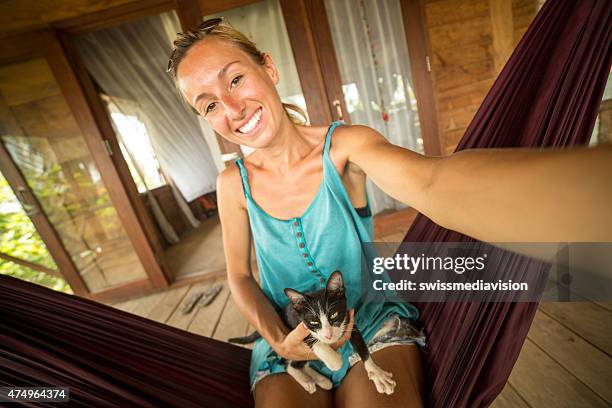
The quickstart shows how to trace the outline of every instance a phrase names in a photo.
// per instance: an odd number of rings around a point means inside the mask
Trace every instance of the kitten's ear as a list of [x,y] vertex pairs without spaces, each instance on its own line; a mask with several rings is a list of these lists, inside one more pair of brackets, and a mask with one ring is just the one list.
[[332,291],[336,292],[344,290],[344,286],[342,274],[339,270],[335,270],[330,276],[327,282],[326,289],[326,291]]
[[298,304],[304,301],[305,299],[304,295],[301,293],[293,289],[289,288],[285,288],[284,291],[286,295],[294,305]]

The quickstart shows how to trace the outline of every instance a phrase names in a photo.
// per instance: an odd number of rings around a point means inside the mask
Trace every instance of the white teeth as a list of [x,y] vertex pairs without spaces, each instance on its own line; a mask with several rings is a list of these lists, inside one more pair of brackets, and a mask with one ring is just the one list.
[[248,123],[238,129],[241,133],[243,133],[247,134],[252,132],[259,122],[261,115],[262,112],[260,108],[251,118]]

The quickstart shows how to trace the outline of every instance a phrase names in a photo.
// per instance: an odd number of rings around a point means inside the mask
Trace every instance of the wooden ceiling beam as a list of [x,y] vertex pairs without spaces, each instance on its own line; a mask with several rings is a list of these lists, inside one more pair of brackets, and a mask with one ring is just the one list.
[[52,27],[66,34],[72,35],[76,35],[94,31],[110,27],[149,16],[157,15],[161,13],[170,11],[175,8],[175,1],[171,0],[139,0],[131,3],[121,5],[78,16],[53,23]]

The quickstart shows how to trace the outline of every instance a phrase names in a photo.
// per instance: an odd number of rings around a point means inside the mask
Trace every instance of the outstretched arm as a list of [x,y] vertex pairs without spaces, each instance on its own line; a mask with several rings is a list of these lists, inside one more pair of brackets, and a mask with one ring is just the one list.
[[348,160],[360,166],[372,180],[389,195],[413,207],[440,225],[486,242],[612,242],[612,145],[589,148],[582,147],[563,149],[478,149],[462,151],[447,157],[427,157],[391,144],[378,132],[363,126],[351,126],[346,129],[342,149],[348,156]]

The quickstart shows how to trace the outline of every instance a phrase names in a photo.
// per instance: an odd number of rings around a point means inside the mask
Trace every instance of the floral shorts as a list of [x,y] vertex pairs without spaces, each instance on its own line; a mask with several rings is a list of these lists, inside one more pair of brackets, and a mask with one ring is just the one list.
[[[422,330],[418,330],[413,324],[411,320],[397,315],[391,315],[385,322],[382,327],[367,344],[369,352],[372,353],[390,346],[412,344],[416,344],[422,347],[425,347],[425,336]],[[361,359],[356,351],[349,358],[349,362],[350,368]]]

